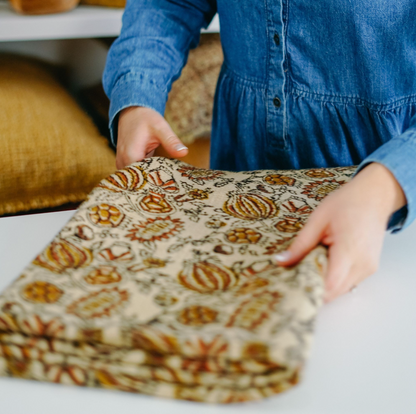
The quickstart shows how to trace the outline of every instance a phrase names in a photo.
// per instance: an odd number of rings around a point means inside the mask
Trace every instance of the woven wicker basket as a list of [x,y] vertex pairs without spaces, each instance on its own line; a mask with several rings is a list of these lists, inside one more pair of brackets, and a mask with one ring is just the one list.
[[46,14],[59,13],[71,10],[79,4],[79,0],[10,0],[10,4],[15,11],[22,14],[37,15],[42,14]]
[[120,8],[124,8],[126,4],[126,0],[80,0],[80,4],[88,5],[92,5],[108,7]]

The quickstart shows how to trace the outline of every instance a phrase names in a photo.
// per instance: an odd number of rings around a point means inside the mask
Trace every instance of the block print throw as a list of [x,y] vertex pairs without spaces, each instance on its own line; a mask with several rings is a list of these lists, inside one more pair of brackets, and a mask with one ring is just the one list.
[[311,213],[324,197],[350,180],[357,167],[237,172],[198,169],[180,161],[154,157],[133,164],[103,179],[53,240],[24,270],[19,278],[0,295],[0,375],[82,386],[107,388],[156,396],[212,403],[229,403],[260,399],[285,391],[299,382],[310,351],[315,318],[323,300],[327,248],[320,244],[295,266],[285,268],[276,264],[273,255],[288,247]]

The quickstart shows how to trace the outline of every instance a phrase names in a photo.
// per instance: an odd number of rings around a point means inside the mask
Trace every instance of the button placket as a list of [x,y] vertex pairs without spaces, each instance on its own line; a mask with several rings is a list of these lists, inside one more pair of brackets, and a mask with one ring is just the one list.
[[286,20],[282,13],[285,9],[285,4],[287,0],[279,0],[277,6],[275,1],[266,0],[266,4],[268,17],[268,26],[269,40],[268,45],[269,51],[268,55],[269,59],[267,68],[268,72],[267,101],[267,141],[272,148],[276,150],[286,150],[286,146],[285,132],[286,128],[285,123],[285,74],[283,70],[285,64],[284,59],[285,49],[282,36],[285,32],[284,24]]

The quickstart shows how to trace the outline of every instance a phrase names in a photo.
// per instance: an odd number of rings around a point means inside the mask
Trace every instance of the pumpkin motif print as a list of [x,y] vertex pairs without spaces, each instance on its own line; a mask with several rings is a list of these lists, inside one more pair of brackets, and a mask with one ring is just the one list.
[[265,196],[252,193],[236,193],[230,197],[224,204],[223,211],[228,214],[237,218],[247,220],[255,220],[271,218],[277,215],[279,211],[279,209],[273,200]]
[[94,206],[89,209],[89,218],[93,224],[98,226],[109,227],[118,227],[123,220],[125,216],[120,209],[112,205],[102,203]]
[[36,281],[25,286],[22,292],[22,297],[27,300],[34,303],[43,303],[48,304],[57,302],[63,294],[64,292],[59,288],[55,285],[44,281]]
[[231,269],[223,265],[212,260],[207,259],[203,261],[190,261],[186,262],[183,270],[179,273],[178,278],[179,282],[186,288],[202,293],[209,293],[222,290],[223,291],[236,285],[238,281],[238,275]]
[[34,259],[33,264],[47,269],[56,273],[61,273],[69,269],[75,269],[87,266],[93,258],[92,253],[88,248],[76,246],[76,245],[64,239],[57,239],[49,244],[43,252]]
[[172,205],[168,202],[164,196],[157,193],[152,193],[145,196],[139,203],[140,208],[144,211],[151,213],[157,214],[170,213],[173,209]]
[[83,386],[108,388],[151,395],[214,403],[229,403],[262,399],[289,389],[299,381],[310,347],[316,315],[323,302],[328,249],[320,243],[294,266],[280,266],[272,256],[293,242],[322,198],[344,184],[353,174],[354,168],[320,168],[300,170],[219,171],[196,168],[176,159],[149,157],[113,174],[100,182],[56,236],[0,296],[0,375]]
[[146,183],[146,174],[143,169],[137,166],[130,166],[126,168],[118,171],[106,178],[101,181],[97,186],[114,192],[129,191],[134,192],[140,190]]
[[143,222],[136,224],[128,231],[129,233],[126,237],[133,241],[146,242],[160,241],[164,239],[166,240],[180,232],[183,228],[183,221],[180,219],[171,219],[169,216],[164,218],[158,217],[154,219],[150,218]]

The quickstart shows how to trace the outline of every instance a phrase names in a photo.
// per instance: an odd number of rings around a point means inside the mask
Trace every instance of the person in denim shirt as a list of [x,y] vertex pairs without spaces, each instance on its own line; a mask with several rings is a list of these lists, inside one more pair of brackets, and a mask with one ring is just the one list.
[[287,251],[275,257],[282,266],[294,265],[320,242],[329,248],[325,301],[329,301],[346,292],[377,270],[386,229],[396,234],[408,227],[416,217],[416,26],[416,2],[411,0],[382,1],[366,0],[288,0],[255,2],[246,0],[128,0],[123,16],[121,33],[109,49],[102,85],[110,99],[109,124],[112,142],[117,146],[117,168],[153,155],[156,146],[163,145],[172,157],[186,156],[187,149],[175,135],[163,117],[168,94],[186,62],[189,50],[198,46],[201,28],[207,28],[215,14],[219,14],[224,61],[215,93],[211,141],[210,168],[226,170],[293,169],[357,165],[353,179],[325,198],[312,214]]

